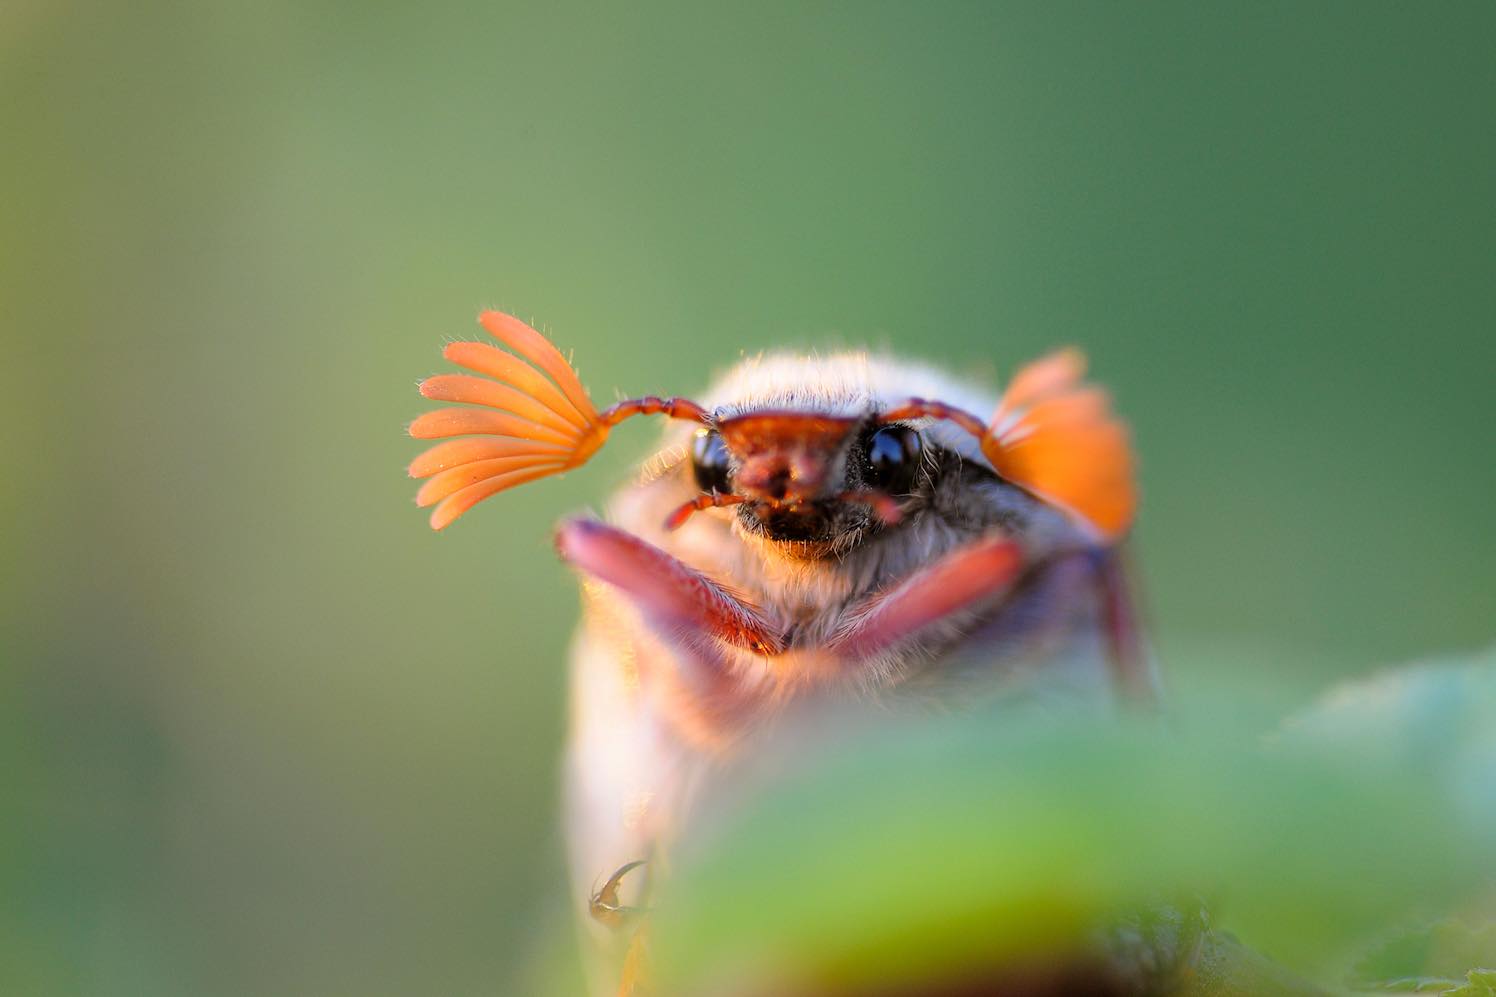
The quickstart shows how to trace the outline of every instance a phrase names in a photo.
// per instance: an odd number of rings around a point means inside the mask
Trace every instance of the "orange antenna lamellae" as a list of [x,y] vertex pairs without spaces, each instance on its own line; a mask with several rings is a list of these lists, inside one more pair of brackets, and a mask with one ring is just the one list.
[[507,314],[489,310],[478,317],[483,328],[513,353],[484,342],[455,342],[444,349],[446,359],[477,374],[444,374],[427,378],[418,387],[425,398],[471,406],[440,409],[418,417],[408,429],[416,439],[451,439],[427,449],[408,466],[411,477],[428,479],[415,496],[418,506],[435,506],[430,521],[433,529],[442,529],[480,501],[518,485],[581,466],[604,444],[612,427],[633,415],[658,414],[705,423],[711,418],[699,405],[684,399],[648,397],[624,401],[598,412],[571,366],[554,345],[531,326]]

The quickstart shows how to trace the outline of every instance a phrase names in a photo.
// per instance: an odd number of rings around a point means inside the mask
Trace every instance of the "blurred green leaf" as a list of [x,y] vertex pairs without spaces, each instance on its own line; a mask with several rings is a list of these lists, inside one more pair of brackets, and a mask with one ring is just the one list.
[[1437,660],[1388,671],[1372,677],[1339,685],[1312,707],[1287,720],[1274,739],[1287,749],[1357,759],[1360,765],[1397,778],[1433,780],[1450,803],[1453,817],[1496,837],[1496,683],[1496,647],[1466,659]]
[[[710,993],[731,973],[739,986],[752,968],[761,987],[890,985],[957,971],[1094,952],[1100,925],[1191,891],[1217,899],[1222,918],[1250,944],[1295,970],[1330,979],[1359,944],[1422,912],[1452,910],[1480,895],[1496,865],[1496,837],[1469,807],[1460,781],[1427,778],[1428,771],[1461,771],[1466,751],[1496,725],[1496,702],[1481,695],[1494,669],[1489,656],[1479,662],[1418,670],[1414,679],[1382,678],[1361,694],[1336,694],[1332,738],[1317,708],[1264,750],[1256,740],[1214,734],[1210,716],[1192,716],[1188,735],[1136,718],[1103,723],[990,714],[891,726],[782,783],[684,862],[678,888],[661,900],[658,943],[666,981],[679,992]],[[1389,739],[1395,717],[1403,749],[1360,752],[1362,739]]]
[[1473,926],[1456,919],[1447,919],[1422,929],[1405,933],[1375,948],[1352,968],[1352,985],[1369,988],[1417,990],[1454,988],[1472,967],[1496,966],[1496,922]]
[[1445,992],[1447,997],[1496,997],[1496,970],[1475,969],[1470,971],[1467,975],[1465,984]]

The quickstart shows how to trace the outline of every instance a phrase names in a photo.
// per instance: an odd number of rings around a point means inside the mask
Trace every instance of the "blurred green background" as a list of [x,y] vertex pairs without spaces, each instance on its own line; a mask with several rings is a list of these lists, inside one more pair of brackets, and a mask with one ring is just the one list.
[[557,927],[561,884],[554,776],[565,716],[563,654],[576,608],[573,582],[548,549],[551,520],[601,499],[653,436],[638,425],[588,470],[521,490],[432,536],[401,468],[419,448],[402,435],[445,338],[476,337],[475,312],[492,305],[538,320],[574,355],[594,394],[693,391],[742,352],[776,345],[872,342],[995,379],[1054,343],[1081,343],[1133,422],[1144,463],[1145,506],[1135,550],[1162,648],[1250,648],[1267,681],[1308,689],[1376,665],[1489,641],[1496,590],[1492,384],[1496,342],[1496,4],[795,4],[738,9],[319,3],[89,3],[13,0],[0,8],[0,441],[6,461],[0,579],[0,988],[10,994],[500,993]]

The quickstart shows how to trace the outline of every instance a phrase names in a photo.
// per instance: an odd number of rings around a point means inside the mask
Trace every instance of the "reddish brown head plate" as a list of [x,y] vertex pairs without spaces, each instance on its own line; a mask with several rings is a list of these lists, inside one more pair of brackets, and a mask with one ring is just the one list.
[[772,410],[754,412],[721,420],[716,426],[725,444],[742,464],[735,478],[737,492],[752,498],[807,500],[820,497],[828,486],[832,466],[843,449],[846,439],[859,423],[856,419],[801,412]]

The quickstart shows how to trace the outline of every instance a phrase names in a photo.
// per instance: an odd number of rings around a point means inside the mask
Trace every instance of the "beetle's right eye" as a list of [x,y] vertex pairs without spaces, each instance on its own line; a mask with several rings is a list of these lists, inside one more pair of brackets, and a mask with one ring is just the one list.
[[728,494],[732,491],[729,476],[729,455],[725,444],[717,430],[703,429],[697,432],[692,445],[692,461],[696,483],[703,492],[710,493]]

